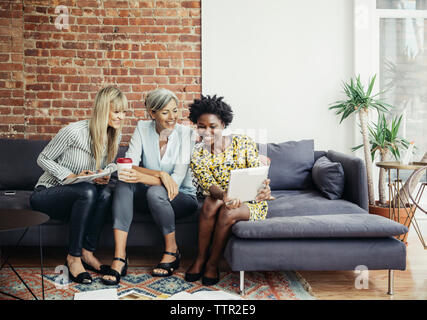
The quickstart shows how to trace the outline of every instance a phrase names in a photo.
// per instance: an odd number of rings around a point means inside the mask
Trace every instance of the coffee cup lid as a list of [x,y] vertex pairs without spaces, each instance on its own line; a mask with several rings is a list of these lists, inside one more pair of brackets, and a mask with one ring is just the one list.
[[117,161],[117,163],[132,163],[132,159],[130,158],[118,158]]

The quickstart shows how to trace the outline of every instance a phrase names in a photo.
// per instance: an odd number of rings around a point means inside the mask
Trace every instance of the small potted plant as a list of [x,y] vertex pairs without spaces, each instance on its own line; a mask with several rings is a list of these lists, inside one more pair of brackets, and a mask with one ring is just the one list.
[[[399,137],[398,133],[402,118],[402,116],[398,117],[396,116],[392,118],[391,123],[386,120],[386,115],[383,113],[379,113],[377,124],[368,125],[369,133],[369,139],[371,147],[371,152],[372,160],[373,162],[378,152],[379,153],[381,162],[390,161],[391,154],[398,162],[400,159],[401,150],[408,149],[410,143],[406,139]],[[391,207],[386,195],[386,173],[384,168],[380,168],[378,184],[379,200],[375,202],[375,205],[369,205],[369,213],[380,215],[389,218],[389,208],[395,206],[393,201]],[[412,205],[407,204],[400,207],[398,215],[395,208],[395,215],[394,220],[408,227],[408,229],[410,220],[408,217],[408,212],[411,217],[414,213],[416,208]],[[364,145],[360,145],[352,148],[352,151],[356,151]],[[407,233],[402,240],[406,243]]]
[[[380,155],[380,161],[382,162],[390,160],[390,156],[393,155],[396,161],[400,161],[400,150],[408,148],[409,143],[406,139],[399,137],[398,132],[401,124],[402,116],[398,117],[396,116],[392,118],[391,125],[386,119],[386,115],[380,112],[377,123],[373,123],[372,126],[368,124],[369,134],[369,142],[371,147],[370,149],[372,161],[376,158],[377,151]],[[379,199],[376,203],[377,206],[388,208],[389,205],[386,199],[386,184],[385,169],[380,168],[379,178],[378,183]],[[352,148],[353,152],[364,146],[360,145]]]

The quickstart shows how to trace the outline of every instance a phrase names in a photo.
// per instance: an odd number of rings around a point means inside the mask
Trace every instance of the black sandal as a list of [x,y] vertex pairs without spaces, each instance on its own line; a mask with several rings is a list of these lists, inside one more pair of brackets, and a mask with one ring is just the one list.
[[99,270],[96,269],[92,266],[88,264],[82,260],[83,267],[87,270],[89,270],[102,275],[107,275],[110,269],[110,266],[106,265],[101,265]]
[[83,272],[79,274],[75,277],[72,273],[67,261],[66,261],[64,265],[66,266],[68,270],[69,278],[74,282],[82,284],[91,284],[93,280],[89,273],[87,272]]
[[120,273],[115,270],[111,268],[108,271],[106,275],[115,277],[115,281],[106,279],[105,280],[102,276],[101,281],[106,285],[116,285],[120,282],[121,278],[122,277],[126,276],[128,267],[128,258],[124,259],[117,257],[116,257],[112,260],[117,260],[122,262],[126,264],[122,267],[122,268]]
[[159,263],[154,269],[161,269],[167,271],[167,273],[155,273],[154,270],[153,270],[152,275],[158,277],[167,277],[173,274],[174,271],[179,268],[180,263],[181,259],[181,254],[178,248],[176,252],[177,253],[173,253],[165,251],[164,254],[172,255],[172,256],[176,257],[175,261],[167,263]]

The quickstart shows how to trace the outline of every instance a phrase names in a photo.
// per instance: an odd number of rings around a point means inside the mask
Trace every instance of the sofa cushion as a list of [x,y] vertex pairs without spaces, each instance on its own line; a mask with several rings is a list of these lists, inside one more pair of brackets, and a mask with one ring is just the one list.
[[314,140],[302,140],[300,141],[290,141],[277,144],[273,143],[263,144],[258,144],[259,153],[265,155],[271,159],[271,163],[269,171],[270,186],[272,190],[301,190],[310,188],[312,185],[311,172],[314,162]]
[[318,160],[321,157],[326,156],[326,152],[324,151],[319,151],[315,150],[314,153],[314,162]]
[[340,162],[344,170],[345,180],[344,192],[342,198],[357,204],[359,206],[367,211],[369,210],[368,201],[368,187],[366,171],[364,160],[354,156],[331,150],[329,150],[325,156],[333,162]]
[[0,158],[0,190],[32,190],[37,182],[43,171],[37,164],[37,159],[40,153],[49,141],[39,140],[24,140],[0,139],[0,154],[2,155]]
[[[383,238],[344,238],[270,239],[243,239],[232,236],[226,245],[224,256],[230,268],[234,271],[244,270],[249,271],[305,270],[318,271],[355,270],[356,266],[361,265],[365,266],[370,270],[406,270],[406,247],[403,242],[391,237]],[[333,278],[332,273],[326,276]]]
[[126,146],[119,146],[118,152],[116,158],[116,159],[119,158],[125,157],[126,152],[128,149],[128,147]]
[[32,191],[22,191],[18,190],[16,191],[12,191],[15,193],[8,195],[4,193],[8,192],[4,190],[0,191],[0,209],[26,209],[30,210],[32,209],[30,205],[29,199],[32,193]]
[[318,190],[313,189],[311,190],[292,190],[272,191],[272,196],[276,198],[274,201],[268,201],[268,213],[267,217],[297,216],[314,215],[353,213],[363,213],[367,214],[367,211],[366,211],[357,205],[349,201],[342,199],[332,201],[324,197]]
[[262,221],[241,221],[235,224],[232,229],[234,235],[241,238],[333,238],[388,237],[403,234],[409,230],[403,225],[381,216],[370,214],[336,214],[334,215],[327,215],[305,216],[283,217],[269,218]]
[[[44,172],[42,168],[38,166],[37,161],[38,156],[49,142],[49,140],[34,140],[12,139],[0,139],[0,154],[5,156],[0,157],[0,169],[0,190],[33,190],[33,189],[39,178]],[[120,146],[119,148],[117,157],[123,157],[127,149],[125,146]],[[19,167],[19,171],[15,169]]]
[[313,182],[322,195],[331,200],[339,199],[342,197],[344,190],[344,185],[345,181],[344,172],[342,165],[338,162],[333,162],[329,160],[325,155],[316,161],[312,169],[312,174]]

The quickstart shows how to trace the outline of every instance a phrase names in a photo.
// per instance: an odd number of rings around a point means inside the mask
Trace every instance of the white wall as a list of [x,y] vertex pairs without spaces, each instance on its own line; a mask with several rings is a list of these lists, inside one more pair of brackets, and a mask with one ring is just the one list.
[[354,135],[355,130],[353,117],[339,125],[339,119],[332,111],[328,110],[329,104],[343,98],[341,83],[353,76],[353,0],[202,0],[202,94],[216,94],[224,96],[235,112],[235,119],[230,127],[233,131],[253,129],[248,132],[260,141],[266,133],[268,142],[277,142],[306,139],[314,139],[316,151],[332,149],[351,154],[350,148],[355,145]]

